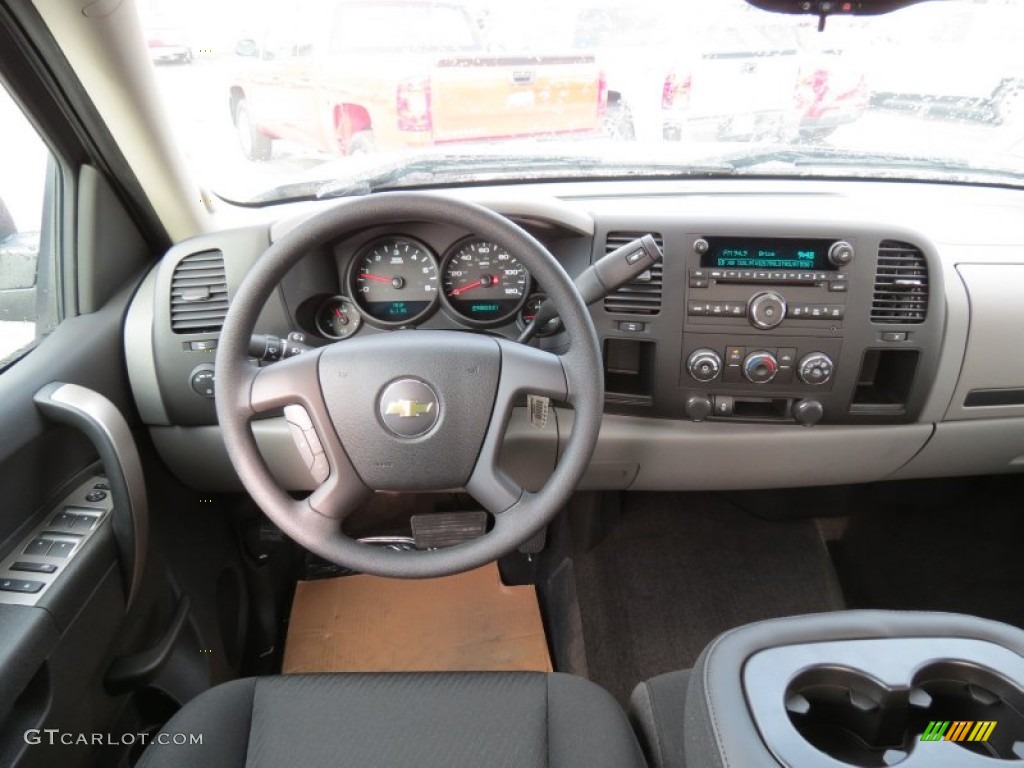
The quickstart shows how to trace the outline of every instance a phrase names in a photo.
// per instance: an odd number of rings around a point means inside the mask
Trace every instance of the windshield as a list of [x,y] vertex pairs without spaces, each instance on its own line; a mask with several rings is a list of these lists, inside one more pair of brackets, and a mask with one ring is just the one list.
[[822,32],[815,17],[771,14],[736,0],[521,0],[294,0],[289,3],[180,0],[148,0],[139,6],[155,76],[181,147],[200,182],[228,200],[265,203],[296,197],[322,197],[384,188],[496,180],[732,175],[902,178],[1019,185],[1024,172],[1024,0],[931,0],[882,17],[830,17]]

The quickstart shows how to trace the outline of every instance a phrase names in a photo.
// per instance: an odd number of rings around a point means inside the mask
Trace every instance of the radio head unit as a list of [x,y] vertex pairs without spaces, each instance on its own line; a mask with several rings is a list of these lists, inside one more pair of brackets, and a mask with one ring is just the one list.
[[708,245],[701,255],[700,265],[704,267],[734,269],[830,271],[836,270],[840,266],[830,261],[829,254],[837,241],[821,239],[772,238],[708,237],[703,240]]

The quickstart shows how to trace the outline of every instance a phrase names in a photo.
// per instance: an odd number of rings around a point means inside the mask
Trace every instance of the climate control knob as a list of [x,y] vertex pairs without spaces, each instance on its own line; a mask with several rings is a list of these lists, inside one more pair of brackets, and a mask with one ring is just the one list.
[[799,362],[796,371],[798,378],[804,383],[810,385],[822,385],[831,380],[834,372],[834,363],[828,355],[818,352],[814,352],[804,356]]
[[718,353],[711,349],[702,348],[694,351],[687,360],[687,369],[691,377],[700,382],[710,382],[717,378],[721,370],[721,359]]
[[742,368],[743,374],[748,381],[755,384],[765,384],[770,382],[775,378],[778,368],[777,358],[769,352],[762,350],[749,353],[744,360]]
[[754,327],[764,330],[773,328],[779,325],[785,317],[787,308],[784,298],[776,292],[763,292],[752,297],[748,305],[748,317],[750,322]]

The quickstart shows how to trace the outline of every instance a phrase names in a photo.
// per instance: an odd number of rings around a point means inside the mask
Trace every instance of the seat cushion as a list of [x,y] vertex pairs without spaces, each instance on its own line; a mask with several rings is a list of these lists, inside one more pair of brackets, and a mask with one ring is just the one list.
[[637,685],[632,694],[629,704],[629,717],[638,735],[649,766],[653,768],[685,768],[684,737],[685,706],[690,678],[690,670],[680,670],[658,676]]
[[[243,679],[215,687],[186,705],[163,729],[144,754],[139,768],[278,768],[282,766],[375,768],[485,766],[492,768],[589,767],[643,768],[643,757],[621,709],[607,692],[586,680],[563,674],[521,673],[385,674],[294,675]],[[202,744],[183,744],[178,734],[202,736]]]

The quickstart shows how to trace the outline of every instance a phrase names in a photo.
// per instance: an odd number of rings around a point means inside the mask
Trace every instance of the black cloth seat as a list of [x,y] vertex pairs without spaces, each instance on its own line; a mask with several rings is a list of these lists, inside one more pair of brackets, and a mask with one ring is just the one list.
[[[643,756],[623,712],[608,692],[583,679],[563,674],[521,673],[384,673],[295,675],[243,679],[217,686],[188,703],[149,744],[139,768],[376,768],[485,766],[489,768],[644,768]],[[182,744],[178,734],[202,736],[202,744]]]

